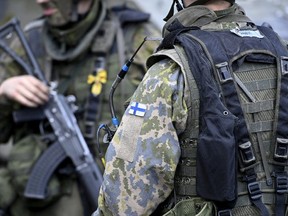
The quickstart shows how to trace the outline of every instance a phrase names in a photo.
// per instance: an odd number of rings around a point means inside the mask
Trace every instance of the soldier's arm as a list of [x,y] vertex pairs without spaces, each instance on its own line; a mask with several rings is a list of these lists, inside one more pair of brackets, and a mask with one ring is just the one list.
[[[184,100],[183,90],[184,86],[183,77],[177,65],[171,61],[166,59],[150,68],[132,98],[131,102],[124,115],[119,128],[107,150],[106,157],[106,167],[101,192],[99,199],[99,209],[97,214],[110,215],[112,211],[114,214],[137,215],[148,215],[152,213],[162,201],[166,199],[172,190],[174,185],[173,179],[180,155],[180,149],[177,135],[182,132],[187,116],[187,109]],[[137,106],[140,109],[140,113],[137,113]]]

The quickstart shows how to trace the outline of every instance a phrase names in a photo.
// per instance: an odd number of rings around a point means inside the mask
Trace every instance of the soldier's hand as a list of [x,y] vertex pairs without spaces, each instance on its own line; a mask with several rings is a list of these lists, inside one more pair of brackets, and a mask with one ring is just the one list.
[[25,106],[32,107],[36,107],[43,104],[48,101],[49,97],[49,89],[46,85],[36,78],[32,76],[28,75],[25,75],[21,76],[17,76],[6,79],[0,86],[0,96],[4,96],[21,104]]

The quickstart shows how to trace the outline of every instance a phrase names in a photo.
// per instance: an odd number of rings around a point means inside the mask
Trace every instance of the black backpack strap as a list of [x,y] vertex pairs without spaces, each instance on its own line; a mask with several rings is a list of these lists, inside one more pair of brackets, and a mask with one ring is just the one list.
[[166,35],[163,39],[161,43],[157,49],[158,51],[164,49],[172,49],[174,48],[174,44],[179,43],[181,42],[179,41],[177,41],[177,36],[182,33],[191,30],[197,30],[201,28],[194,26],[190,27],[186,27],[182,25],[178,19],[175,19],[169,26],[167,29],[170,33]]

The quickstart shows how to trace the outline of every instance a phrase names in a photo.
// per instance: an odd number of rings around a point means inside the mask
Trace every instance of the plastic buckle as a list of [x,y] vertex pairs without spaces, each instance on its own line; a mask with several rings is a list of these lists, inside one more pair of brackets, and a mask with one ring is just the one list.
[[284,76],[288,74],[288,57],[282,56],[281,59],[281,71]]
[[229,81],[233,81],[230,71],[229,67],[227,62],[222,62],[224,63],[217,64],[215,65],[217,70],[219,79],[221,83],[224,83]]
[[92,121],[85,121],[84,126],[85,124],[85,129],[83,135],[85,138],[92,139],[95,137],[96,128],[95,127],[95,123]]
[[252,200],[256,200],[261,198],[262,196],[262,194],[260,188],[260,184],[257,182],[251,182],[253,183],[248,183],[248,191]]
[[226,210],[228,209],[224,210],[222,210],[218,211],[217,216],[232,216],[232,213],[230,209]]
[[281,138],[277,138],[275,150],[274,154],[274,158],[279,161],[284,161],[288,159],[288,139]]
[[287,176],[277,176],[276,179],[276,189],[277,193],[282,194],[287,193],[288,191],[288,180]]
[[239,145],[240,150],[240,154],[242,161],[245,165],[249,165],[255,162],[256,160],[253,152],[252,145],[250,141],[244,143]]

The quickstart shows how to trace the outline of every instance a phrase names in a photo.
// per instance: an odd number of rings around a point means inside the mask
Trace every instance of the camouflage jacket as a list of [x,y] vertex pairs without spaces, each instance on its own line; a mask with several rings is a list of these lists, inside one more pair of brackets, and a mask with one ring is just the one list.
[[[184,69],[180,60],[172,56],[175,51],[167,51],[157,53],[152,56],[149,61],[156,57],[160,60],[151,66],[131,99],[130,104],[126,110],[121,123],[113,139],[108,148],[106,155],[106,159],[107,163],[99,201],[99,209],[95,212],[93,216],[100,215],[151,215],[155,210],[169,195],[173,191],[174,185],[174,178],[181,153],[179,136],[185,131],[187,125],[190,97],[196,96],[189,89]],[[185,9],[181,12],[184,15],[176,18],[186,27],[193,26],[201,27],[201,29],[224,29],[235,28],[235,23],[249,22],[249,18],[230,20],[224,19],[230,14],[244,14],[243,9],[236,4],[229,9],[215,13],[202,6],[198,6]],[[166,23],[169,24],[173,23],[173,17]],[[164,27],[164,35],[167,30]]]
[[[66,95],[75,95],[77,100],[76,104],[79,108],[76,114],[79,121],[80,128],[83,129],[84,124],[83,119],[91,85],[87,83],[88,77],[93,72],[97,55],[97,47],[101,46],[102,41],[108,39],[102,37],[95,33],[93,41],[89,46],[88,51],[78,56],[72,61],[58,60],[49,55],[45,49],[43,38],[43,31],[45,31],[45,24],[40,20],[31,28],[26,32],[28,40],[31,44],[31,46],[37,57],[41,67],[47,78],[52,81],[57,81],[59,85],[59,93]],[[112,37],[112,43],[106,55],[106,69],[108,78],[106,83],[101,83],[102,87],[102,91],[100,95],[99,109],[97,118],[95,121],[96,130],[101,123],[109,123],[111,120],[108,97],[111,86],[122,66],[119,59],[123,58],[125,62],[138,47],[143,40],[145,36],[152,36],[157,37],[161,34],[155,25],[147,20],[136,24],[128,21],[122,25],[125,45],[124,56],[118,57],[123,54],[117,48],[117,37]],[[38,142],[40,133],[39,123],[35,122],[22,123],[18,124],[14,123],[12,116],[14,110],[19,109],[19,105],[5,98],[0,98],[0,143],[6,142],[13,137],[13,145],[16,146],[32,140]],[[123,81],[124,85],[116,90],[114,103],[116,114],[120,117],[124,110],[124,103],[132,94],[141,80],[146,70],[145,59],[154,52],[157,44],[153,42],[146,42],[137,55],[129,71],[131,71]],[[10,77],[25,74],[11,59],[6,58],[1,62],[0,83]],[[22,156],[16,156],[13,154],[15,146],[8,163],[11,169],[11,164],[15,158],[22,160],[21,164],[26,163],[32,165],[27,160],[35,160],[39,154],[34,151],[29,154],[25,151]],[[21,178],[27,173],[30,167],[25,165],[18,169]],[[21,195],[23,191],[23,185],[21,186],[14,180],[12,186]],[[17,44],[12,44],[21,55],[22,53],[21,48]],[[43,151],[42,145],[41,141],[39,146]],[[109,34],[113,30],[107,30]],[[105,28],[106,23],[101,27]]]

